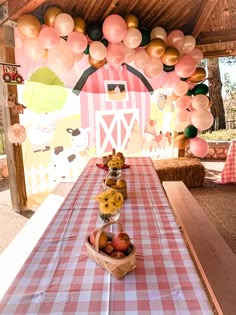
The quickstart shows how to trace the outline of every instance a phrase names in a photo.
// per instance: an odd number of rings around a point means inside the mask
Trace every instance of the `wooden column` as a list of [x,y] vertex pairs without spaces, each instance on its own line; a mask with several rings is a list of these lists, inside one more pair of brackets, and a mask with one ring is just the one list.
[[[6,84],[1,77],[0,88],[0,105],[3,109],[3,124],[5,137],[6,149],[7,160],[9,175],[9,182],[12,205],[13,211],[20,212],[28,209],[27,206],[27,197],[25,181],[23,160],[22,149],[21,145],[12,144],[8,141],[7,136],[7,131],[9,126],[15,123],[19,123],[19,115],[17,114],[12,115],[12,111],[7,102],[8,97],[8,93],[14,93],[17,97],[17,89],[16,85]],[[0,54],[1,58],[0,61],[3,62],[14,63],[15,61],[14,48],[6,47],[4,43],[4,27],[0,25]]]

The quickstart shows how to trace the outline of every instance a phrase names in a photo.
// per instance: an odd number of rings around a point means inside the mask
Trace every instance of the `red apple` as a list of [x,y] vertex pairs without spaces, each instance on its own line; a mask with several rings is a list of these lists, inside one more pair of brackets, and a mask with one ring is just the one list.
[[[102,231],[102,232],[99,239],[99,249],[101,249],[105,247],[107,243],[107,236],[106,232]],[[95,245],[95,241],[96,235],[98,231],[98,229],[94,229],[96,230],[93,230],[90,234],[89,238],[90,242],[94,247]]]
[[106,254],[111,255],[114,251],[115,250],[113,246],[111,241],[109,242],[107,242],[107,244],[103,249],[103,250]]
[[125,254],[121,251],[114,251],[113,253],[112,251],[111,257],[118,258],[126,257],[125,256]]
[[116,234],[115,234],[112,241],[113,247],[118,251],[123,251],[127,249],[130,245],[130,239],[128,234],[124,232],[120,232]]

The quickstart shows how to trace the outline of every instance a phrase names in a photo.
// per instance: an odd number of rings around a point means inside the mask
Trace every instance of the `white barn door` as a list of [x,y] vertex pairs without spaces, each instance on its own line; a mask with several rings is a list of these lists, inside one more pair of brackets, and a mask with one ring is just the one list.
[[120,151],[125,149],[135,122],[136,120],[139,124],[139,109],[135,108],[130,109],[108,110],[96,111],[95,114],[96,146],[96,150],[97,154],[107,152],[111,152],[112,148],[115,148]]

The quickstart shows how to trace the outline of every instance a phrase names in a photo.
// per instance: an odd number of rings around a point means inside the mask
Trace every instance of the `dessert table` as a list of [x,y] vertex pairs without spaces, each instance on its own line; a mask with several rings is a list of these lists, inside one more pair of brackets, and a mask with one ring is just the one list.
[[221,178],[219,182],[219,183],[223,184],[230,183],[236,183],[236,140],[232,140],[229,147],[226,160],[221,174]]
[[[103,223],[99,216],[98,203],[92,198],[101,191],[101,184],[107,172],[95,165],[101,161],[97,158],[91,159],[75,183],[70,192],[54,216],[15,278],[0,301],[0,314],[41,314],[92,314],[107,314],[111,315],[136,314],[144,315],[153,314],[205,314],[213,314],[210,304],[180,231],[178,227],[167,199],[150,158],[127,158],[126,162],[130,167],[123,170],[122,174],[127,183],[127,192],[128,196],[122,208],[119,220],[122,224],[124,231],[128,233],[136,248],[136,269],[121,279],[117,280],[88,258],[85,244],[86,238],[95,227],[101,227]],[[115,224],[112,228],[114,233]]]

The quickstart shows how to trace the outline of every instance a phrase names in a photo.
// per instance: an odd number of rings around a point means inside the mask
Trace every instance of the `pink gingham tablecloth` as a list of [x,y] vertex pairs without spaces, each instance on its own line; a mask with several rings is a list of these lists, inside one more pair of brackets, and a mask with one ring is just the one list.
[[0,304],[0,314],[15,315],[25,314],[56,315],[62,314],[121,315],[126,314],[133,315],[164,314],[168,315],[179,314],[203,315],[213,314],[208,300],[176,222],[162,187],[154,169],[151,159],[147,158],[130,158],[126,160],[130,167],[122,172],[128,186],[128,196],[122,209],[120,219],[124,229],[130,236],[137,249],[137,264],[136,269],[118,281],[87,257],[85,242],[87,235],[96,227],[102,226],[102,222],[98,215],[98,205],[92,197],[101,191],[101,183],[107,172],[95,166],[99,159],[91,159],[62,205],[59,209],[3,298]]
[[219,182],[219,183],[223,184],[230,183],[236,183],[236,140],[232,140],[230,144],[226,160],[221,174],[221,178]]

